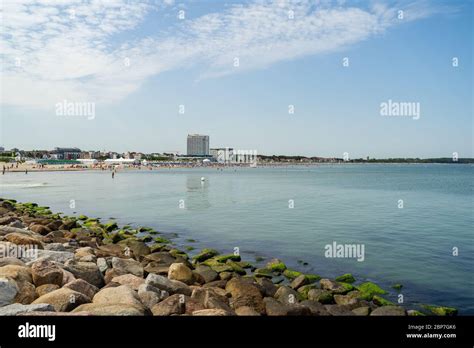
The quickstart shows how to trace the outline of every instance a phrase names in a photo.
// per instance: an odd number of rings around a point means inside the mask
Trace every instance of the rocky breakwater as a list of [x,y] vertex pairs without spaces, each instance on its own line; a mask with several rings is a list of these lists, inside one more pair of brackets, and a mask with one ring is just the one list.
[[151,315],[160,316],[181,315],[204,316],[285,316],[289,315],[312,316],[326,316],[434,315],[455,315],[457,309],[430,305],[416,310],[408,310],[383,298],[387,292],[375,284],[367,282],[356,285],[357,281],[349,273],[332,280],[288,269],[281,260],[275,259],[258,268],[234,254],[222,255],[214,249],[205,249],[191,257],[186,253],[176,248],[158,232],[148,228],[119,227],[116,222],[101,223],[99,219],[91,219],[85,216],[71,217],[53,213],[46,207],[40,207],[33,203],[18,203],[14,200],[0,199],[0,315],[65,315],[70,316],[99,315],[138,316]]

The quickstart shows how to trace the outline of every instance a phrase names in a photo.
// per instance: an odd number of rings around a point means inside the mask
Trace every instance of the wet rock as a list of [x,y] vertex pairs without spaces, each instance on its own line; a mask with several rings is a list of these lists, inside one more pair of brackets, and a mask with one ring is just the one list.
[[450,307],[439,306],[435,305],[431,305],[423,304],[421,307],[435,315],[440,316],[453,316],[457,315],[458,310],[456,308]]
[[384,307],[379,307],[373,310],[370,315],[373,316],[404,316],[406,315],[406,311],[402,307],[396,306],[382,306]]
[[76,291],[66,288],[62,288],[57,290],[50,292],[36,299],[32,304],[46,303],[52,305],[56,311],[61,312],[68,312],[80,305],[86,303],[90,302],[90,298]]
[[301,287],[307,284],[308,284],[308,280],[305,275],[301,275],[297,277],[291,282],[291,283],[290,287],[296,290]]
[[203,249],[199,254],[193,257],[193,260],[196,262],[202,262],[213,257],[218,255],[219,254],[216,250],[212,249]]
[[47,284],[55,284],[61,287],[63,278],[63,272],[61,268],[57,266],[54,262],[47,260],[42,260],[32,264],[31,269],[32,276],[33,282],[36,286]]
[[352,305],[357,303],[358,301],[358,299],[352,296],[346,295],[336,295],[338,294],[334,295],[334,301],[339,305]]
[[355,279],[352,274],[348,273],[343,275],[342,275],[334,279],[339,282],[351,283],[355,282]]
[[266,265],[266,269],[271,270],[269,271],[280,273],[285,271],[286,269],[286,265],[280,260],[275,258],[275,259],[270,260]]

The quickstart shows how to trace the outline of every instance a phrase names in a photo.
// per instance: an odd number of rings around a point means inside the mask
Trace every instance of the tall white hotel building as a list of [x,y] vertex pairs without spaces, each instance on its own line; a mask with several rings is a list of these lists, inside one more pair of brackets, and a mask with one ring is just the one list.
[[187,136],[187,155],[190,156],[208,156],[209,154],[209,136],[205,135],[193,134],[191,134]]

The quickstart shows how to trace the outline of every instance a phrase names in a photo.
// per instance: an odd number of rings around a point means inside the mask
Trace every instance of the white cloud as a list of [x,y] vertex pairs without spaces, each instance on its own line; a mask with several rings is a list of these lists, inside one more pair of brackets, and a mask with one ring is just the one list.
[[[145,79],[165,71],[191,66],[200,66],[202,78],[212,77],[269,66],[277,62],[343,49],[350,45],[367,39],[402,21],[397,19],[398,8],[377,4],[371,7],[356,7],[349,2],[311,1],[286,1],[272,2],[261,0],[243,4],[234,4],[221,11],[182,21],[178,20],[171,27],[152,36],[130,39],[127,33],[141,34],[137,29],[151,11],[156,18],[175,1],[81,0],[41,0],[5,0],[1,3],[2,29],[0,44],[2,61],[1,80],[1,104],[49,108],[62,99],[102,102],[114,102],[120,100],[139,88]],[[404,5],[405,22],[432,15],[436,11],[422,0]],[[240,68],[233,67],[234,57],[239,57]],[[130,62],[130,67],[124,64],[126,57]],[[288,18],[292,10],[295,18]],[[14,65],[21,59],[21,66]]]

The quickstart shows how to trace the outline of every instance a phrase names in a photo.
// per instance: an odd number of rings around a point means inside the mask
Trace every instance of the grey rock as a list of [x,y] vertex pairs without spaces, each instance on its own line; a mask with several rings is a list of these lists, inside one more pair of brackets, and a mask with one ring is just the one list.
[[50,304],[43,303],[35,304],[23,305],[25,304],[13,303],[15,304],[8,305],[0,308],[0,316],[15,316],[23,313],[27,313],[41,311],[55,311],[54,307]]

